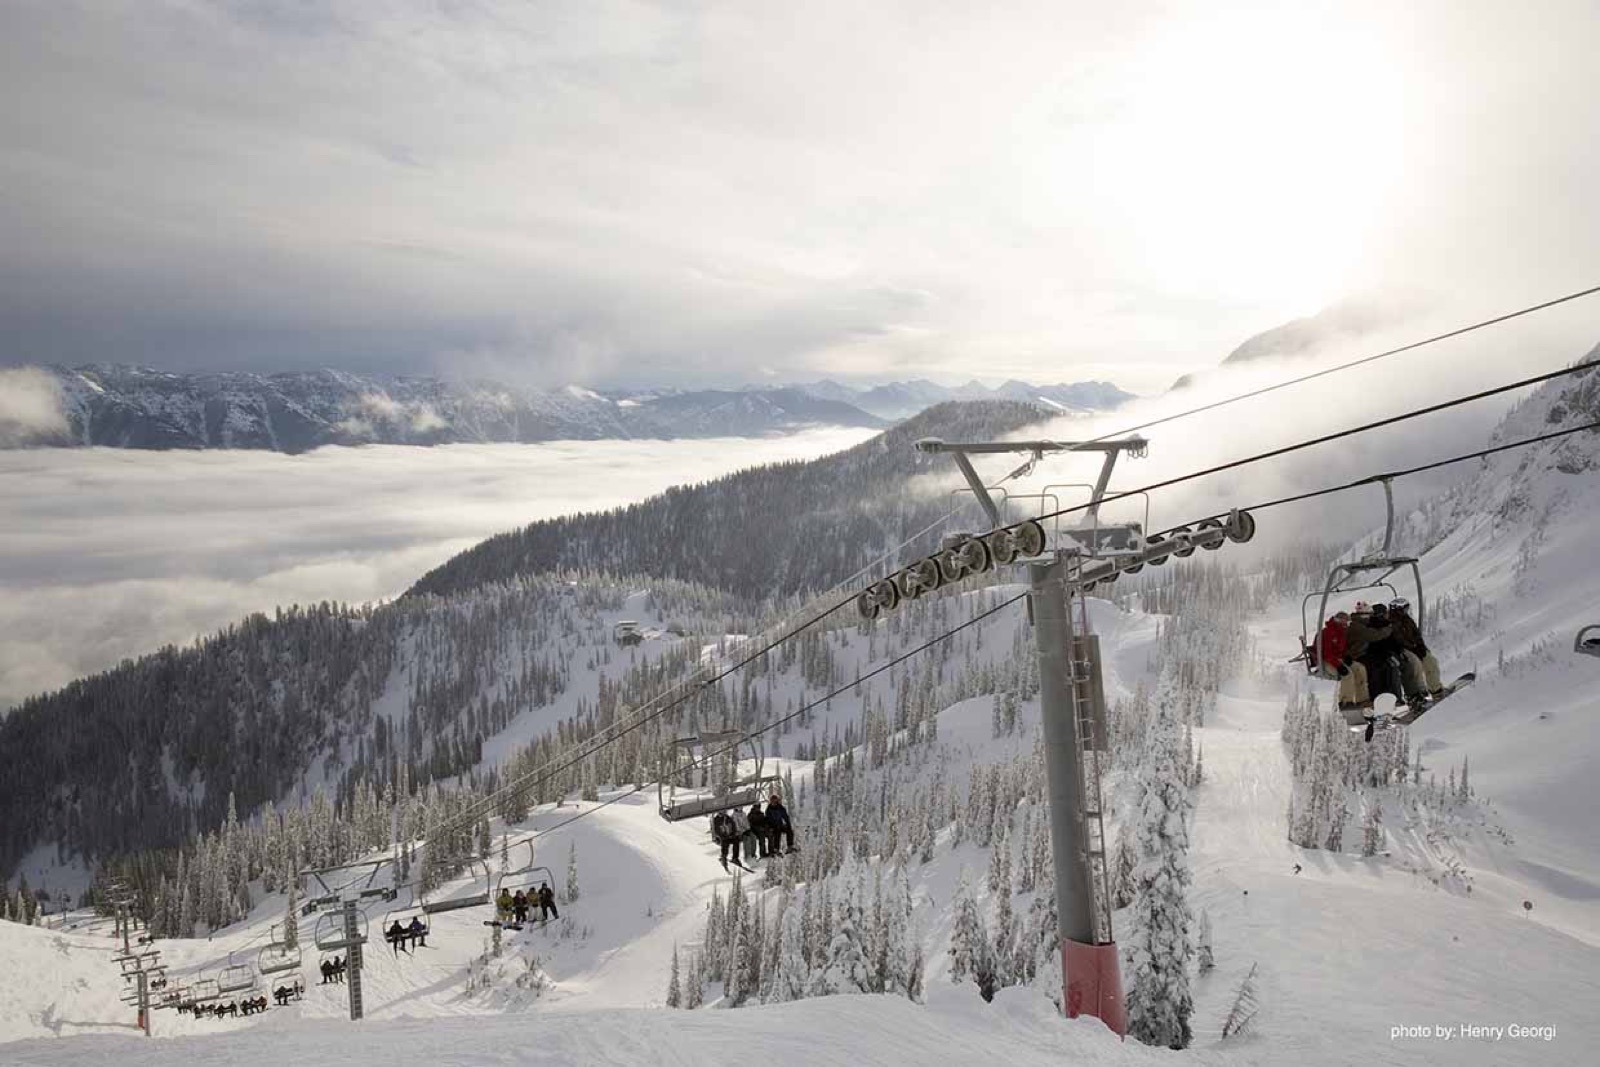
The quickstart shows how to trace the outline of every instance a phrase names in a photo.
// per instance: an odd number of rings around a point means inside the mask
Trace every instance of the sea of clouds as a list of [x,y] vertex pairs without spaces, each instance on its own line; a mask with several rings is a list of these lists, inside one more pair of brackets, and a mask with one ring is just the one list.
[[0,450],[0,693],[0,708],[170,643],[185,643],[251,613],[290,603],[375,601],[397,595],[425,571],[491,534],[538,519],[633,502],[677,484],[705,480],[751,465],[820,456],[856,444],[872,431],[832,428],[764,439],[568,442],[531,445],[376,446],[320,449],[298,457],[260,451],[159,452],[101,449]]

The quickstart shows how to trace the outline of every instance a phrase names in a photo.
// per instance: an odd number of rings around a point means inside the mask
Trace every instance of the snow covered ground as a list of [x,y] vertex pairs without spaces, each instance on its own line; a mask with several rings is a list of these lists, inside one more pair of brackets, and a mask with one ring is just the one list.
[[[1600,839],[1592,828],[1600,760],[1600,661],[1570,651],[1577,625],[1600,621],[1600,579],[1591,566],[1600,501],[1571,493],[1531,549],[1526,522],[1454,522],[1455,532],[1422,546],[1445,675],[1476,667],[1481,682],[1433,710],[1410,730],[1434,774],[1470,756],[1478,817],[1443,834],[1393,818],[1384,855],[1300,849],[1285,834],[1292,778],[1280,730],[1287,698],[1309,685],[1325,700],[1332,684],[1243,664],[1194,738],[1205,754],[1193,834],[1194,910],[1211,916],[1217,970],[1195,979],[1195,1045],[1183,1058],[1205,1064],[1572,1064],[1592,1062],[1600,1035]],[[342,1064],[353,1062],[691,1064],[755,1058],[770,1063],[1173,1062],[1174,1053],[1117,1041],[1094,1021],[1062,1021],[1039,990],[1006,988],[991,1005],[948,981],[949,901],[964,870],[982,877],[988,850],[942,838],[934,862],[910,870],[928,967],[926,1004],[885,996],[832,997],[730,1010],[671,1011],[663,1007],[672,952],[698,944],[713,891],[728,887],[701,822],[664,824],[651,789],[599,810],[540,842],[539,860],[564,879],[568,847],[576,847],[582,892],[551,925],[508,935],[504,958],[483,962],[488,932],[477,909],[437,915],[428,948],[396,957],[378,941],[368,949],[365,1021],[345,1021],[344,987],[317,985],[310,951],[305,1002],[248,1020],[220,1022],[157,1013],[155,1042],[132,1033],[104,927],[54,931],[0,924],[0,1043],[0,1063],[117,1063]],[[1025,706],[1023,732],[994,738],[987,695],[955,702],[939,715],[939,737],[952,778],[1032,748],[1038,705]],[[1096,600],[1092,611],[1107,654],[1107,688],[1113,700],[1146,683],[1159,620]],[[161,942],[175,976],[216,971],[232,952],[252,951],[281,913],[281,899],[267,898],[249,921],[206,940]],[[1296,650],[1299,604],[1285,600],[1250,621],[1262,657],[1282,663]],[[991,618],[962,653],[972,662],[1003,663],[1022,620],[1020,605]],[[1239,981],[1255,965],[1262,1012],[1248,1034],[1223,1042],[1218,1031]],[[843,679],[905,646],[848,631],[829,646]],[[800,743],[860,721],[862,699],[841,697],[781,743],[787,763]],[[770,696],[776,710],[819,691],[782,672]],[[1464,862],[1472,888],[1431,877],[1443,849]],[[538,810],[524,828],[546,828],[594,805]],[[1492,515],[1496,505],[1473,496],[1456,502],[1461,515]],[[952,600],[950,623],[973,606]],[[528,960],[550,984],[536,991]]]

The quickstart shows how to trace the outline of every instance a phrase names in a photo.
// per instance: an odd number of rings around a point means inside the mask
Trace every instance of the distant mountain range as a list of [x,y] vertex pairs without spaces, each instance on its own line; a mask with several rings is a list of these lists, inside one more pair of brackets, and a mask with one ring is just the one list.
[[1110,382],[1091,381],[1067,384],[1035,385],[1014,379],[992,389],[975,380],[961,386],[946,387],[924,378],[869,387],[852,387],[828,380],[802,384],[795,387],[819,398],[850,404],[877,417],[893,420],[906,418],[936,404],[954,400],[1008,400],[1034,404],[1047,409],[1068,413],[1086,413],[1113,409],[1135,397]]
[[540,391],[488,382],[452,382],[426,377],[371,377],[331,370],[267,374],[232,372],[180,374],[131,365],[95,364],[73,368],[43,367],[57,387],[66,429],[32,435],[0,434],[0,443],[54,446],[95,446],[146,449],[261,449],[298,454],[324,445],[473,443],[611,439],[661,439],[760,436],[822,425],[879,428],[951,399],[1010,399],[1068,413],[1114,407],[1131,396],[1109,383],[1039,386],[1013,381],[991,390],[976,382],[953,389],[922,380],[857,389],[834,382],[722,390],[595,391],[574,385]]

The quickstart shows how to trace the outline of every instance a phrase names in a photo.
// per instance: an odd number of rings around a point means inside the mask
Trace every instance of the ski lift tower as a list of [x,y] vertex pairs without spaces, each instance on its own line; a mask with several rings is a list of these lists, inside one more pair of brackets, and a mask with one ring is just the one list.
[[1116,460],[1125,452],[1137,459],[1148,451],[1144,438],[1132,438],[1084,443],[1037,441],[951,444],[931,437],[915,443],[921,453],[951,453],[995,531],[1003,525],[1002,515],[970,461],[969,455],[1030,452],[1034,464],[1047,452],[1080,451],[1101,453],[1105,459],[1080,524],[1058,529],[1054,552],[1028,563],[1030,579],[1029,612],[1036,634],[1063,977],[1063,1010],[1069,1018],[1094,1015],[1120,1036],[1126,1033],[1126,1015],[1113,930],[1103,820],[1101,776],[1108,743],[1098,640],[1089,630],[1086,605],[1081,604],[1082,633],[1074,633],[1074,601],[1092,581],[1083,573],[1087,564],[1138,564],[1148,550],[1139,523],[1102,524],[1099,513]]
[[[1102,812],[1101,769],[1109,744],[1097,637],[1090,632],[1086,602],[1079,601],[1082,631],[1074,633],[1073,602],[1083,593],[1171,558],[1252,540],[1257,525],[1249,512],[1237,509],[1148,537],[1139,523],[1102,524],[1099,513],[1116,459],[1124,452],[1141,456],[1148,446],[1141,437],[1120,440],[1077,443],[1042,441],[950,444],[932,437],[916,442],[919,452],[952,454],[993,526],[987,533],[950,535],[935,554],[912,562],[859,592],[855,604],[867,623],[904,603],[1013,562],[1026,562],[1030,575],[1029,612],[1036,634],[1064,986],[1063,1008],[1067,1016],[1094,1015],[1120,1036],[1126,1033],[1126,1016],[1113,931]],[[1048,451],[1095,451],[1104,454],[1103,466],[1080,525],[1055,529],[1055,546],[1047,552],[1047,535],[1039,519],[1025,518],[1008,526],[968,459],[969,455],[1031,451],[1033,457],[1013,474],[1024,474]]]
[[[301,911],[307,915],[320,912],[313,934],[314,943],[321,952],[345,950],[350,1020],[357,1021],[364,1017],[364,1005],[361,975],[364,945],[367,940],[366,914],[359,909],[365,900],[393,901],[398,894],[395,886],[374,885],[381,870],[394,864],[386,858],[300,872],[301,880],[310,879],[322,892],[310,896]],[[354,878],[342,881],[337,876],[346,871],[358,871]],[[361,870],[368,872],[364,880],[360,876]]]

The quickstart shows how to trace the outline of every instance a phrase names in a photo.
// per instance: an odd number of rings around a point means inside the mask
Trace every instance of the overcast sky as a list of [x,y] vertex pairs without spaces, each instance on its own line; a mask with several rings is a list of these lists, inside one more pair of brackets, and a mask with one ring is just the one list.
[[0,363],[139,361],[172,368],[334,366],[601,384],[713,384],[773,377],[1109,379],[1143,392],[1217,360],[1246,336],[1354,293],[1395,297],[1416,316],[1475,317],[1599,282],[1600,10],[1593,0],[1113,4],[1064,0],[976,5],[924,0],[689,3],[508,0],[173,0],[10,0],[0,5]]

